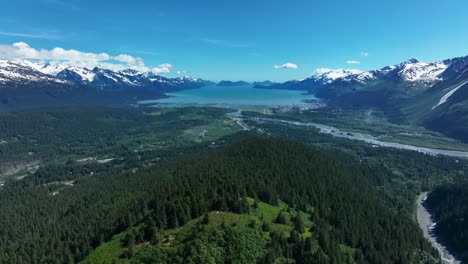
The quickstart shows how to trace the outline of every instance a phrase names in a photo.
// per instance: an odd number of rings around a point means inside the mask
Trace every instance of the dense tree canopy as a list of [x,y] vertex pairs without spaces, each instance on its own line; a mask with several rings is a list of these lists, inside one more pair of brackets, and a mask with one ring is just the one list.
[[[368,263],[398,263],[412,262],[428,257],[427,252],[433,252],[412,221],[396,216],[378,200],[366,177],[361,171],[348,168],[340,162],[314,149],[301,144],[284,141],[261,139],[251,139],[217,150],[199,152],[189,157],[175,159],[134,172],[111,166],[94,176],[80,176],[73,187],[56,189],[50,184],[40,184],[32,177],[9,186],[0,192],[1,224],[9,227],[0,230],[0,261],[6,263],[58,263],[71,262],[82,259],[93,249],[116,234],[138,223],[149,216],[158,229],[176,228],[210,211],[229,211],[242,213],[245,208],[241,203],[245,197],[254,197],[271,204],[277,204],[280,199],[293,208],[304,211],[314,207],[317,239],[320,246],[319,254],[329,263],[341,263],[344,256],[340,249],[341,245],[354,249],[354,257]],[[300,252],[278,250],[270,258],[286,257],[298,258]],[[291,235],[287,239],[296,241],[290,243],[297,245],[307,242]],[[292,219],[300,233],[302,219]],[[279,237],[277,241],[281,244],[283,238]]]
[[[435,214],[437,223],[435,231],[440,235],[449,246],[453,248],[462,255],[468,253],[468,183],[458,184],[445,185],[435,188],[429,195],[427,201],[430,208]],[[464,261],[468,261],[467,256]]]
[[[226,212],[249,216],[265,203],[275,206],[285,202],[292,211],[284,209],[271,216],[269,220],[259,217],[256,224],[246,223],[242,232],[233,232],[234,225],[220,225],[214,230],[206,229],[202,232],[189,232],[191,240],[184,244],[184,250],[166,254],[168,259],[182,261],[199,257],[192,253],[204,247],[209,252],[231,248],[222,241],[230,240],[249,247],[261,245],[260,255],[245,253],[245,257],[268,263],[285,261],[331,263],[407,263],[434,260],[436,253],[423,238],[416,224],[412,220],[415,196],[420,192],[431,190],[438,185],[465,180],[468,173],[467,161],[444,157],[434,157],[414,152],[375,148],[369,145],[321,134],[314,130],[267,123],[255,123],[256,131],[243,132],[210,141],[194,142],[193,138],[184,138],[186,131],[218,119],[230,110],[192,107],[177,109],[160,109],[156,112],[134,109],[88,108],[47,109],[0,114],[0,140],[7,142],[0,144],[0,166],[15,160],[30,162],[39,159],[42,166],[19,181],[15,175],[0,188],[0,225],[7,228],[0,228],[0,263],[73,263],[84,259],[95,249],[116,235],[125,234],[126,257],[138,264],[142,256],[151,263],[159,249],[161,235],[196,221],[211,225],[210,212]],[[116,158],[107,164],[94,160],[79,162],[82,157],[110,157]],[[142,252],[138,250],[142,242],[149,242],[154,250]],[[287,232],[278,232],[277,226],[290,226]],[[127,231],[139,229],[127,238]],[[232,248],[236,252],[247,252],[242,248]],[[298,216],[291,211],[306,213]]]

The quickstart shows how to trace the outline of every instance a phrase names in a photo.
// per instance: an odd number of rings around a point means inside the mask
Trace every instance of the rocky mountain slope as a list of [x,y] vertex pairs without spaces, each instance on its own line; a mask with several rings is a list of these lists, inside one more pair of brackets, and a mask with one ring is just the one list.
[[468,141],[468,56],[433,62],[422,62],[416,59],[411,59],[396,65],[387,66],[380,69],[363,72],[339,70],[325,70],[317,71],[312,77],[299,81],[291,81],[263,88],[278,89],[305,90],[326,101],[331,105],[338,107],[367,108],[377,108],[383,111],[391,122],[422,125],[433,130],[439,131],[456,138]]
[[29,61],[16,61],[0,60],[0,87],[14,84],[18,86],[26,83],[41,82],[45,81],[59,83],[66,83],[82,85],[88,85],[102,90],[109,89],[143,88],[154,89],[160,92],[187,89],[198,88],[206,85],[206,81],[189,76],[174,78],[168,78],[148,72],[141,72],[130,69],[116,71],[108,69],[98,68],[90,69],[82,67],[46,64],[42,64]]
[[80,67],[44,64],[28,61],[18,61],[0,60],[0,110],[4,110],[36,106],[60,105],[89,103],[100,104],[136,102],[134,100],[152,99],[160,97],[166,92],[189,89],[195,89],[210,84],[210,82],[188,76],[177,78],[168,78],[147,72],[140,72],[129,69],[118,71],[100,68],[89,69]]

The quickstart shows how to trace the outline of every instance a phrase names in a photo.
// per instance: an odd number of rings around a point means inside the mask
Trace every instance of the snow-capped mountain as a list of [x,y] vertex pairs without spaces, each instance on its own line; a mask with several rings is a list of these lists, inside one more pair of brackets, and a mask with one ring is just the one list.
[[28,61],[16,61],[0,60],[0,111],[22,109],[20,108],[43,107],[65,105],[124,105],[133,104],[137,101],[154,99],[164,97],[164,93],[173,91],[199,88],[212,83],[188,76],[176,78],[168,78],[148,72],[140,72],[130,69],[118,71],[99,68],[90,69],[81,67],[45,64]]
[[70,80],[74,82],[85,83],[89,83],[93,81],[94,79],[95,73],[91,70],[86,68],[72,67],[68,67],[56,73],[56,76],[62,79]]
[[108,69],[98,68],[90,69],[81,67],[60,65],[43,64],[25,60],[23,61],[16,61],[0,60],[0,86],[16,86],[27,83],[42,82],[64,83],[82,85],[87,85],[101,90],[114,89],[141,88],[150,89],[154,89],[160,92],[198,88],[208,84],[203,80],[188,76],[176,78],[168,78],[154,74],[150,72],[141,72],[130,69],[116,71]]
[[392,108],[397,103],[404,101],[406,99],[411,98],[431,89],[449,78],[445,73],[456,63],[464,58],[457,58],[434,62],[423,62],[413,58],[399,64],[387,66],[380,69],[353,74],[338,78],[316,90],[315,96],[340,104],[356,106],[361,105],[376,106],[389,104]]
[[11,86],[17,86],[23,84],[27,84],[36,82],[55,83],[67,83],[68,81],[64,79],[59,78],[56,76],[50,75],[38,70],[38,69],[33,67],[27,62],[19,62],[4,60],[0,60],[0,86],[8,85]]
[[343,79],[348,77],[362,73],[360,70],[352,69],[334,69],[322,68],[316,70],[311,76],[305,79],[301,80],[294,80],[283,83],[276,83],[269,86],[261,85],[256,85],[255,88],[266,89],[275,89],[298,90],[305,90],[314,93],[324,86],[330,84],[339,79]]
[[352,75],[356,75],[362,73],[362,71],[355,69],[336,69],[320,68],[322,69],[317,69],[312,76],[306,79],[313,79],[320,82],[324,83],[331,83],[337,79],[341,78],[345,78]]
[[434,130],[439,131],[449,136],[468,142],[468,123],[466,117],[468,113],[468,56],[427,63],[415,59],[411,59],[396,65],[388,66],[381,69],[359,73],[337,78],[333,81],[317,89],[310,85],[305,89],[314,92],[317,97],[327,100],[328,104],[340,107],[367,108],[380,109],[390,121],[401,123],[413,123]]
[[[413,58],[399,64],[395,65],[386,66],[380,69],[368,71],[362,71],[355,69],[332,69],[324,68],[318,69],[309,77],[305,79],[297,81],[290,81],[280,84],[276,84],[266,87],[259,87],[257,88],[272,89],[305,90],[311,93],[316,93],[328,87],[341,86],[352,86],[356,85],[361,86],[372,85],[383,81],[402,84],[406,83],[408,86],[412,87],[421,85],[428,88],[443,80],[447,74],[447,71],[456,71],[465,64],[459,62],[460,58],[434,62],[423,62]],[[456,67],[451,65],[459,65]],[[468,59],[465,63],[468,63]]]
[[349,74],[345,77],[337,78],[335,80],[339,79],[350,82],[358,82],[364,84],[369,81],[381,79],[396,81],[415,83],[424,83],[430,86],[439,81],[444,80],[442,75],[447,68],[452,64],[452,60],[439,61],[430,63],[422,62],[414,58],[396,65],[387,66],[381,69],[368,71],[355,74]]
[[[411,114],[418,117],[423,116],[423,125],[431,129],[439,131],[451,137],[458,138],[468,143],[468,122],[466,118],[468,115],[468,56],[465,57],[451,60],[450,66],[442,73],[441,77],[443,80],[435,85],[429,90],[421,95],[414,103],[410,104],[409,108],[418,110],[415,114],[413,110]],[[426,104],[417,104],[422,101]]]
[[402,64],[397,67],[399,69],[398,74],[403,80],[413,82],[430,82],[437,81],[441,80],[440,76],[447,68],[450,64],[446,61],[441,61],[429,63],[420,62],[420,61],[416,59],[411,60],[406,62]]
[[396,65],[387,66],[380,69],[368,71],[362,71],[355,69],[335,69],[321,68],[316,70],[313,75],[305,79],[297,81],[291,81],[281,84],[276,84],[266,87],[259,87],[257,88],[274,89],[305,90],[314,93],[318,92],[323,87],[332,86],[337,84],[342,85],[347,83],[350,85],[366,85],[378,81],[407,82],[410,86],[419,83],[427,87],[431,86],[437,82],[443,80],[443,73],[452,64],[454,60],[448,60],[428,63],[419,61],[418,59],[411,59]]

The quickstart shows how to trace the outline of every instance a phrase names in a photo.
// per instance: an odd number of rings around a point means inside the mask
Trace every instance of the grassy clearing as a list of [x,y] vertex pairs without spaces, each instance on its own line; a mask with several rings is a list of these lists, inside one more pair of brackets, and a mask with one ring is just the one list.
[[128,249],[123,246],[126,236],[139,227],[134,227],[114,236],[111,240],[103,244],[97,248],[89,255],[82,261],[79,263],[86,264],[109,264],[113,263],[120,264],[125,264],[129,263],[129,260],[125,258],[120,258]]
[[[301,234],[304,238],[312,236],[309,230],[314,224],[309,218],[308,214],[294,210],[284,203],[280,201],[276,206],[258,201],[248,197],[248,202],[251,207],[250,214],[240,214],[229,212],[212,211],[208,215],[208,222],[206,223],[203,216],[193,220],[178,228],[162,230],[158,231],[158,242],[154,244],[137,243],[135,247],[136,255],[143,254],[157,250],[166,254],[170,254],[184,249],[186,246],[195,236],[201,239],[213,236],[225,227],[231,227],[238,231],[240,235],[244,234],[247,235],[253,232],[261,232],[261,241],[256,241],[264,246],[270,239],[270,233],[275,232],[285,237],[289,237],[291,230],[295,228],[291,219],[299,213],[304,221],[305,232]],[[125,264],[129,263],[129,259],[123,257],[128,250],[124,244],[125,238],[132,232],[136,233],[143,225],[139,225],[114,236],[111,240],[103,244],[97,248],[86,258],[81,263],[87,264],[96,263],[120,263]],[[276,218],[281,211],[286,217],[286,224],[281,224],[275,223]],[[262,231],[262,227],[266,223],[269,227],[269,231]]]
[[196,142],[206,142],[213,141],[227,135],[233,134],[237,132],[241,131],[241,127],[233,121],[229,119],[225,119],[223,120],[214,120],[210,123],[205,125],[195,127],[184,131],[184,137],[188,140],[192,140]]

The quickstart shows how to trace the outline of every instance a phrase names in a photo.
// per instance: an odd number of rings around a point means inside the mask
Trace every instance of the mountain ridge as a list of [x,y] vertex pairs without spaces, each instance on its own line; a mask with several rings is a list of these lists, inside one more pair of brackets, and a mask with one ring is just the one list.
[[468,55],[434,62],[423,62],[414,58],[395,65],[386,66],[380,69],[361,72],[347,72],[341,69],[335,70],[322,70],[305,79],[296,81],[289,81],[279,84],[275,84],[268,87],[256,87],[266,89],[303,90],[325,101],[331,106],[342,108],[376,108],[382,110],[390,122],[396,123],[421,125],[432,130],[438,131],[455,138],[468,142],[468,113]]
[[[468,101],[468,56],[431,62],[423,62],[413,58],[395,65],[386,66],[380,69],[362,72],[358,70],[332,69],[319,69],[311,76],[302,80],[295,80],[282,83],[258,82],[253,84],[255,88],[270,89],[302,90],[323,100],[332,106],[343,108],[377,108],[383,111],[389,121],[396,123],[420,125],[458,139],[468,142]],[[141,72],[130,69],[117,71],[100,68],[87,69],[83,67],[43,64],[27,61],[16,61],[0,60],[0,110],[9,110],[20,108],[53,105],[81,104],[86,103],[123,104],[134,103],[138,100],[161,98],[166,93],[180,90],[195,89],[214,84],[215,83],[188,76],[173,78],[168,78],[148,72]],[[247,85],[247,82],[221,81],[217,86],[230,86]]]
[[[385,77],[391,80],[400,81],[405,81],[415,83],[423,83],[430,84],[441,80],[449,74],[445,70],[458,71],[458,68],[464,68],[468,63],[468,56],[466,57],[460,57],[432,62],[422,62],[418,59],[414,58],[409,59],[399,64],[386,66],[381,68],[367,71],[362,71],[354,69],[331,69],[325,68],[317,69],[312,76],[301,80],[293,80],[282,83],[289,89],[314,91],[313,87],[308,86],[307,83],[319,83],[323,86],[331,85],[335,82],[345,82],[366,84],[366,82]],[[282,84],[264,88],[279,89],[283,89]]]
[[207,81],[189,76],[170,78],[165,77],[148,72],[142,72],[131,69],[126,69],[117,71],[109,69],[96,67],[92,69],[84,67],[44,64],[34,62],[26,60],[18,61],[4,60],[0,60],[0,87],[12,82],[21,83],[29,83],[46,80],[58,83],[71,83],[75,84],[88,85],[98,89],[130,88],[135,87],[159,90],[160,92],[184,89],[200,88],[208,83]]
[[24,60],[20,61],[0,60],[0,111],[7,111],[24,108],[51,106],[74,105],[111,105],[132,104],[139,100],[145,100],[161,98],[167,92],[200,88],[213,83],[189,76],[169,78],[146,72],[141,72],[130,69],[118,71],[96,67],[92,69],[82,67],[46,64],[42,64]]
[[222,80],[216,85],[219,86],[223,86],[227,87],[236,86],[245,86],[250,85],[250,83],[245,81],[236,81]]

